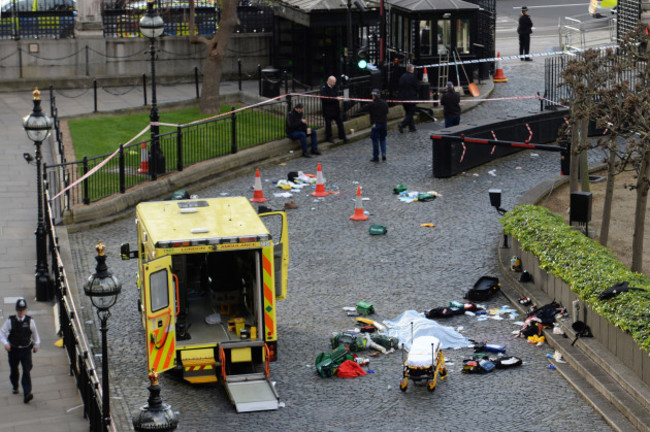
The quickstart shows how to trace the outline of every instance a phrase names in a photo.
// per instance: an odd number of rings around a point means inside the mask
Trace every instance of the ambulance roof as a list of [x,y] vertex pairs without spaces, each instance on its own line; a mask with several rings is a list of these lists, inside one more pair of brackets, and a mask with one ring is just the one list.
[[231,238],[241,236],[270,236],[269,232],[251,204],[245,197],[218,198],[149,202],[137,204],[136,212],[139,223],[143,224],[146,232],[153,242],[164,241],[173,241],[222,238]]

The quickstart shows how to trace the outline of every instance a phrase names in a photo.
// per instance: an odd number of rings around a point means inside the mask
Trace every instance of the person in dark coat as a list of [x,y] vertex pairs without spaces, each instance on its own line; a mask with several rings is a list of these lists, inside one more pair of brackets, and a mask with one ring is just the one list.
[[36,354],[40,345],[40,340],[35,322],[31,316],[26,315],[27,305],[24,298],[19,298],[16,303],[16,314],[10,316],[0,329],[0,340],[8,353],[10,369],[10,381],[12,385],[12,394],[19,394],[18,386],[20,374],[19,366],[22,366],[22,378],[21,382],[24,394],[24,403],[28,403],[33,399],[31,377],[30,372],[32,368],[32,351]]
[[[398,98],[401,100],[418,100],[419,81],[414,73],[414,65],[410,64],[406,66],[406,71],[400,78],[398,88]],[[416,132],[414,117],[416,110],[416,103],[403,103],[403,106],[406,113],[405,117],[398,126],[399,132],[403,134],[404,128],[408,126],[410,132]]]
[[321,88],[320,95],[325,97],[321,99],[322,103],[322,109],[325,125],[325,140],[333,143],[331,122],[335,120],[338,130],[338,135],[340,139],[347,143],[347,140],[343,123],[338,99],[333,99],[339,97],[339,89],[336,84],[337,80],[334,76],[330,76],[325,84]]
[[382,161],[386,161],[386,147],[387,125],[387,118],[389,110],[387,103],[381,98],[381,91],[378,89],[373,89],[371,93],[372,98],[372,102],[364,106],[360,110],[360,112],[368,112],[370,116],[370,121],[372,126],[370,135],[373,146],[373,157],[370,162],[379,162],[379,150],[381,146]]
[[460,96],[454,89],[454,85],[452,82],[448,82],[445,91],[442,96],[440,102],[443,107],[443,112],[445,123],[445,128],[458,125],[460,121],[461,110],[460,105]]
[[298,103],[287,115],[286,124],[286,132],[289,139],[300,141],[302,149],[302,157],[309,158],[311,157],[308,151],[307,135],[311,137],[311,154],[316,155],[320,155],[317,145],[317,132],[307,127],[307,123],[303,116],[303,112],[304,108],[302,104]]
[[532,58],[528,56],[530,48],[530,35],[532,34],[532,30],[533,24],[531,19],[528,15],[528,8],[524,5],[521,10],[521,15],[519,19],[517,31],[519,36],[519,49],[520,59],[523,61],[532,61]]

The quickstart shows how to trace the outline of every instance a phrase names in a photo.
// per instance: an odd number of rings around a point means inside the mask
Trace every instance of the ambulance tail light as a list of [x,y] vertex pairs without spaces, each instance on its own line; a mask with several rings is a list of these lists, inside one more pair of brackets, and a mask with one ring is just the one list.
[[272,362],[277,361],[277,342],[267,342],[266,347],[267,345],[268,351],[268,360]]

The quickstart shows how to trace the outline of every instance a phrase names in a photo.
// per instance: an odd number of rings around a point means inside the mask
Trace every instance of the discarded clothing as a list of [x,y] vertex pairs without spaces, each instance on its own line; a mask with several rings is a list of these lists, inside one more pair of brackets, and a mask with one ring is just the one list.
[[643,289],[634,287],[629,287],[629,282],[620,282],[610,287],[604,291],[598,296],[598,300],[607,300],[612,298],[623,292],[632,291],[632,290],[639,291],[643,291]]
[[354,361],[346,360],[338,367],[336,374],[339,378],[352,378],[360,376],[363,376],[367,374],[361,367],[361,366]]

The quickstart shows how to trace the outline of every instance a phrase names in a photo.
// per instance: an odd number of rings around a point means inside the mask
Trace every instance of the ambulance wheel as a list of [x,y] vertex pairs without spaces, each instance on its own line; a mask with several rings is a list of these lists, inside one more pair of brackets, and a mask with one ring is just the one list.
[[436,387],[436,385],[434,381],[428,381],[427,383],[428,389],[430,392],[434,392]]
[[407,380],[404,379],[400,381],[400,389],[403,393],[404,392],[407,390],[408,383]]

